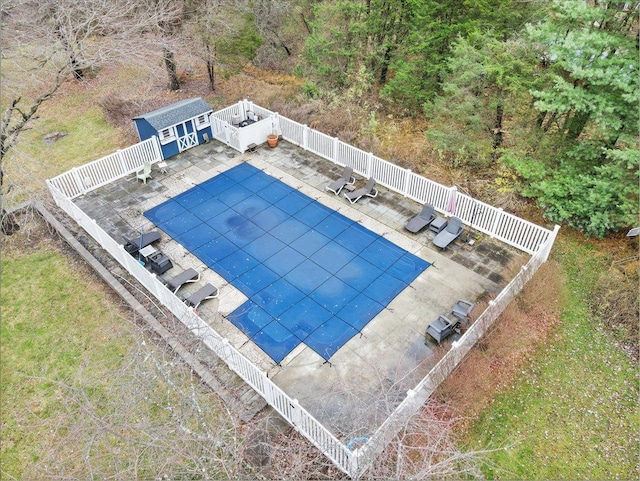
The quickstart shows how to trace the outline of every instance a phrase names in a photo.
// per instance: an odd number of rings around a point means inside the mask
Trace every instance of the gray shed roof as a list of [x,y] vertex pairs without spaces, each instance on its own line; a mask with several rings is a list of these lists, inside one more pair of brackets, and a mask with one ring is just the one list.
[[151,112],[135,117],[134,120],[139,119],[144,119],[157,130],[159,131],[206,113],[212,111],[212,107],[207,104],[202,98],[194,98],[192,99],[186,99],[169,105]]

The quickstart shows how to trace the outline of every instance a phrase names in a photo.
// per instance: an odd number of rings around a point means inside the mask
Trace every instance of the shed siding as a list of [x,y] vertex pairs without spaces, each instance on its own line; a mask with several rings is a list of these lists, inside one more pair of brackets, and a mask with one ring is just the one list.
[[164,159],[171,157],[180,153],[178,147],[177,141],[172,141],[172,142],[162,145],[161,146],[162,153]]
[[143,141],[148,139],[158,134],[158,132],[144,119],[134,119],[140,140]]
[[165,129],[170,128],[174,130],[176,138],[169,142],[161,141],[160,146],[164,160],[180,153],[178,139],[195,132],[198,144],[202,143],[213,138],[211,124],[196,129],[197,118],[205,115],[208,120],[213,110],[201,98],[184,100],[167,106],[152,112],[133,118],[141,141],[145,140],[154,136],[161,137],[160,132]]

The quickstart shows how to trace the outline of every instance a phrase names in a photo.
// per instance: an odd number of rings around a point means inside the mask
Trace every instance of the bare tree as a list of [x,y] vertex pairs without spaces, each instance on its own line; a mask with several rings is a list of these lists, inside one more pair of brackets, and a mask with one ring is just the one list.
[[[148,50],[155,47],[154,35],[159,25],[171,25],[182,13],[182,1],[160,0],[154,3],[142,0],[17,0],[3,3],[1,7],[3,38],[2,96],[4,105],[0,129],[0,193],[2,197],[1,228],[4,233],[10,233],[19,227],[14,219],[6,214],[6,206],[12,203],[8,199],[20,190],[12,178],[8,164],[16,166],[20,164],[14,155],[21,135],[32,126],[43,103],[51,99],[69,77],[84,81],[88,72],[111,62],[148,56]],[[32,195],[22,191],[19,197],[24,200]]]
[[244,448],[239,423],[216,398],[166,346],[149,341],[149,337],[133,322],[129,334],[136,342],[118,369],[109,376],[110,382],[103,395],[97,397],[93,391],[93,380],[82,373],[82,368],[68,381],[61,382],[47,379],[61,395],[65,412],[52,417],[52,421],[42,420],[38,429],[49,428],[57,433],[44,448],[38,460],[30,464],[25,474],[25,479],[198,479],[235,479],[247,477],[242,452]]
[[294,7],[291,1],[267,0],[261,0],[254,3],[255,23],[259,33],[274,47],[283,49],[287,56],[292,56],[292,48],[288,43],[281,31],[283,25]]
[[168,87],[170,91],[180,90],[180,81],[174,55],[175,43],[180,41],[179,37],[183,27],[184,18],[186,13],[186,0],[155,0],[146,3],[148,16],[153,19],[154,23],[153,30],[161,37],[162,51],[162,57],[168,77]]
[[29,123],[37,119],[37,111],[43,103],[52,98],[63,82],[65,69],[59,72],[49,90],[38,96],[28,107],[23,107],[22,96],[12,99],[9,107],[5,109],[0,126],[0,192],[2,196],[2,204],[0,208],[0,231],[6,235],[11,235],[19,229],[19,225],[15,217],[7,213],[5,206],[6,196],[10,194],[16,184],[5,174],[5,157],[17,143],[20,135],[28,127]]
[[[6,212],[9,207],[8,196],[13,195],[20,190],[7,169],[7,163],[21,136],[38,117],[37,113],[41,105],[53,97],[65,80],[69,72],[68,63],[57,61],[54,50],[45,45],[35,49],[25,40],[22,27],[32,21],[31,11],[24,2],[16,1],[3,3],[0,10],[3,21],[2,82],[2,96],[5,102],[0,125],[0,194],[2,201],[0,212],[0,229],[3,234],[10,235],[19,230],[19,225],[15,217]],[[29,87],[39,89],[41,93],[37,94],[34,99],[25,94]],[[26,61],[22,60],[22,51],[29,51],[30,58]]]
[[190,7],[190,22],[186,29],[185,35],[197,46],[196,51],[196,55],[204,61],[207,74],[209,87],[213,93],[216,89],[216,65],[218,61],[216,53],[216,43],[219,36],[229,31],[229,23],[225,21],[225,14],[227,11],[225,2],[212,0],[201,0],[193,2]]
[[184,14],[184,0],[17,0],[16,5],[20,15],[13,15],[15,24],[13,31],[20,45],[39,45],[39,57],[47,56],[69,65],[75,79],[83,79],[90,70],[117,60],[125,60],[130,62],[134,59],[146,57],[158,44],[155,34],[163,37],[163,53],[167,50],[172,51],[172,39],[180,29]]
[[234,50],[232,45],[236,37],[242,29],[245,16],[251,12],[251,2],[247,0],[192,0],[189,5],[188,21],[185,25],[185,37],[196,44],[195,55],[204,61],[208,77],[210,91],[216,91],[216,66],[228,64],[230,60],[228,52]]
[[[420,411],[401,425],[397,434],[360,478],[364,480],[395,479],[453,479],[481,477],[480,467],[487,451],[465,451],[459,446],[454,427],[461,420],[452,416],[446,405],[429,400]],[[326,419],[325,425],[330,424],[330,429],[347,443],[350,450],[361,447],[375,429],[397,406],[406,393],[398,388],[406,382],[406,374],[393,373],[401,377],[390,380],[387,373],[379,371],[380,388],[369,392],[359,391],[349,382],[339,382],[328,390],[331,394],[325,397],[323,412],[315,412],[316,418]],[[264,417],[253,422],[250,431],[255,442],[246,442],[252,448],[244,451],[255,456],[254,463],[263,464],[261,472],[266,478],[305,479],[346,479],[348,478],[309,442],[291,428],[285,430],[279,429],[277,420]],[[256,441],[263,449],[256,448]]]
[[[91,378],[83,374],[83,367],[70,379],[63,382],[47,379],[60,394],[66,412],[40,421],[37,429],[57,432],[44,447],[39,459],[31,464],[24,474],[26,479],[230,479],[348,479],[345,475],[313,445],[270,410],[265,410],[248,423],[242,424],[225,406],[220,399],[205,388],[173,351],[164,344],[151,341],[152,336],[132,321],[129,335],[136,341],[117,369],[109,375],[108,392],[95,394]],[[450,417],[442,405],[430,403],[403,425],[397,435],[361,479],[407,479],[479,477],[478,469],[482,452],[464,452],[457,444],[452,428],[457,420]],[[404,376],[391,382],[382,371],[379,377],[387,389],[374,393],[358,392],[346,383],[334,386],[344,398],[350,398],[362,408],[342,412],[334,398],[327,398],[326,409],[340,418],[349,413],[353,426],[369,426],[371,410],[382,412],[394,408],[398,401],[398,386],[404,382]],[[359,427],[339,434],[355,450],[364,439]],[[198,343],[189,349],[207,349]]]
[[148,46],[143,35],[158,25],[172,25],[181,10],[177,2],[161,1],[155,4],[141,0],[50,0],[36,1],[30,0],[24,3],[31,11],[33,25],[24,25],[22,30],[25,35],[33,35],[57,48],[64,55],[73,75],[77,79],[83,79],[90,69],[97,68],[116,59],[131,59],[146,55]]

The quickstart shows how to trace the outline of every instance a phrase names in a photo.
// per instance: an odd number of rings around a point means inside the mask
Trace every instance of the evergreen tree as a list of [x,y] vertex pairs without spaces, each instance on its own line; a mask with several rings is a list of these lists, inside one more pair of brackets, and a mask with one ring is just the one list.
[[433,99],[443,85],[443,75],[452,52],[452,47],[458,39],[464,39],[477,34],[489,34],[494,38],[506,40],[522,29],[525,23],[537,17],[541,7],[534,2],[522,2],[511,0],[497,0],[490,2],[479,0],[470,0],[463,2],[448,0],[433,0],[407,2],[411,9],[409,33],[396,60],[391,67],[394,74],[384,89],[383,93],[409,107],[415,108]]
[[451,56],[442,74],[442,89],[432,102],[425,102],[425,115],[432,120],[432,128],[427,132],[427,136],[441,152],[448,153],[454,164],[489,164],[497,159],[505,142],[506,121],[522,115],[522,107],[531,101],[528,91],[535,86],[536,78],[535,73],[536,61],[535,52],[529,43],[518,39],[504,41],[497,39],[492,31],[482,33],[475,33],[466,38],[460,38],[453,44]]
[[590,4],[581,0],[554,1],[552,14],[541,24],[529,28],[529,35],[539,50],[541,74],[549,79],[547,88],[532,90],[538,115],[537,128],[556,145],[556,156],[535,152],[531,155],[506,159],[526,180],[523,194],[537,197],[548,218],[555,222],[566,222],[592,235],[604,236],[607,232],[635,225],[638,221],[638,173],[640,165],[638,147],[638,4],[617,0]]

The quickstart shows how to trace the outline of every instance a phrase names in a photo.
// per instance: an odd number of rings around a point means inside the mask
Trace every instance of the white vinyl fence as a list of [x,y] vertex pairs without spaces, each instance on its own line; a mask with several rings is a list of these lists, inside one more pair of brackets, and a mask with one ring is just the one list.
[[375,459],[393,439],[412,416],[416,414],[435,390],[452,372],[481,338],[485,335],[498,317],[532,277],[539,267],[544,263],[551,245],[550,239],[521,269],[517,276],[503,289],[497,297],[489,302],[489,306],[484,311],[467,330],[461,338],[452,343],[451,348],[420,382],[411,390],[407,392],[407,396],[371,437],[366,444],[362,446],[359,452],[360,458],[359,468],[365,470],[373,463]]
[[163,160],[157,136],[144,141],[79,167],[74,167],[69,171],[47,181],[68,198],[72,199],[121,178],[132,174],[143,166],[145,162],[156,163]]
[[351,450],[303,408],[269,379],[267,375],[231,345],[131,256],[92,219],[73,203],[74,198],[132,173],[146,161],[154,163],[162,159],[157,141],[153,138],[47,180],[48,187],[56,203],[81,226],[132,275],[298,431],[308,439],[341,470],[355,479],[369,468],[377,456],[388,444],[407,420],[416,413],[441,382],[448,376],[480,338],[484,335],[503,310],[547,259],[559,228],[550,231],[448,188],[314,130],[245,101],[213,114],[218,131],[225,129],[226,119],[250,111],[273,121],[273,128],[281,128],[285,139],[340,165],[348,165],[361,175],[372,176],[381,184],[420,202],[430,202],[441,212],[455,215],[474,228],[487,233],[511,245],[533,254],[529,261],[439,362],[414,388],[364,445]]
[[[216,118],[229,122],[235,117],[245,118],[249,111],[265,119],[272,118],[273,132],[280,133],[285,140],[341,166],[348,166],[361,176],[374,178],[377,183],[414,200],[422,204],[429,203],[433,204],[436,210],[446,215],[459,217],[463,223],[470,227],[530,254],[536,253],[546,240],[554,236],[552,231],[532,223],[457,191],[456,187],[447,187],[355,147],[268,110],[245,100],[212,114]],[[261,141],[255,143],[265,143],[266,135]]]
[[[252,144],[257,146],[266,142],[267,135],[274,133],[279,133],[278,120],[278,115],[260,108],[256,107],[261,112],[255,112],[253,103],[246,101],[241,101],[234,105],[212,113],[211,116],[213,128],[213,137],[222,142],[241,152],[245,152]],[[240,121],[248,119],[251,115],[254,120],[259,117],[255,122],[240,128],[236,126]]]
[[327,456],[335,465],[348,474],[357,470],[354,454],[299,404],[297,400],[290,397],[268,378],[266,373],[262,371],[199,317],[193,309],[188,307],[159,280],[132,256],[126,252],[123,245],[119,244],[112,238],[51,182],[47,181],[51,193],[58,206],[68,214],[118,262],[167,308],[196,336],[287,420],[293,426]]

